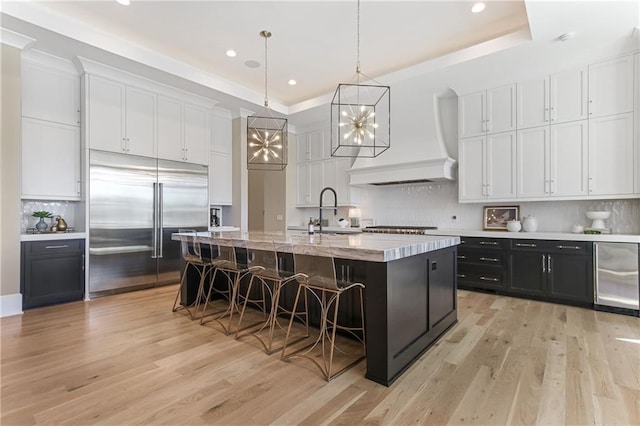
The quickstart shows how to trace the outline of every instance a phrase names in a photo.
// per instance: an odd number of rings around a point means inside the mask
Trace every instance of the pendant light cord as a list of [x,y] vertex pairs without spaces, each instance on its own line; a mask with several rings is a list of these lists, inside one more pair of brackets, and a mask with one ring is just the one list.
[[358,83],[360,83],[360,74],[361,70],[360,65],[360,0],[357,0],[357,54],[356,71],[358,78]]
[[267,67],[268,64],[267,59],[267,41],[268,37],[266,36],[264,37],[265,41],[265,68],[264,66],[265,72],[265,91],[264,106],[268,108],[268,92]]

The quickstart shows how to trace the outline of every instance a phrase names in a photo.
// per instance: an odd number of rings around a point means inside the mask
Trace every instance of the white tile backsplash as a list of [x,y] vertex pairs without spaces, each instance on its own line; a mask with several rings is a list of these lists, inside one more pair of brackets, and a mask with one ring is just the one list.
[[39,219],[32,216],[32,213],[36,211],[50,211],[53,217],[45,220],[49,226],[56,224],[55,216],[61,216],[69,226],[74,228],[78,231],[82,231],[84,227],[77,226],[75,218],[75,212],[79,203],[68,201],[48,201],[22,200],[21,225],[21,232],[25,233],[27,228],[34,228]]
[[640,234],[640,199],[620,200],[551,201],[502,203],[458,203],[457,184],[453,182],[442,182],[410,185],[379,187],[366,187],[362,189],[361,206],[363,217],[373,217],[378,225],[434,225],[444,229],[482,229],[483,205],[519,205],[521,216],[531,215],[537,218],[539,231],[558,232],[570,232],[572,225],[578,224],[588,227],[590,222],[585,215],[586,211],[599,210],[607,210],[612,212],[611,218],[606,221],[606,225],[615,233]]

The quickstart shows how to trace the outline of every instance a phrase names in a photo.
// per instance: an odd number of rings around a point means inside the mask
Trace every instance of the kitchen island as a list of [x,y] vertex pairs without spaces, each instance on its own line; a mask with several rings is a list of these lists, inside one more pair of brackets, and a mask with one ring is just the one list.
[[[246,240],[248,248],[256,250],[273,250],[273,242],[288,242],[304,248],[305,253],[321,255],[325,251],[316,251],[318,247],[330,246],[335,259],[336,269],[339,278],[363,283],[365,287],[365,324],[367,355],[366,378],[387,386],[395,380],[457,321],[456,282],[456,247],[460,240],[457,236],[390,235],[386,234],[331,235],[323,234],[310,236],[302,232],[289,232],[281,234],[251,233],[215,233],[203,232],[198,234],[198,240],[203,244],[230,245],[233,238]],[[359,313],[355,303],[348,302],[344,311],[339,313],[340,320],[349,323],[360,322]],[[293,265],[291,253],[280,252],[284,270],[291,270]],[[195,295],[197,280],[188,279],[187,291]],[[193,238],[174,233],[172,239]]]

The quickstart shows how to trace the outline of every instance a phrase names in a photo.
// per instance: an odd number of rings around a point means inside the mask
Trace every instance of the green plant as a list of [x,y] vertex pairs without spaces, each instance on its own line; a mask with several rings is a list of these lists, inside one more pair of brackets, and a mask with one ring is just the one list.
[[53,217],[51,213],[47,211],[36,211],[32,213],[33,218],[34,217],[43,218],[49,218]]

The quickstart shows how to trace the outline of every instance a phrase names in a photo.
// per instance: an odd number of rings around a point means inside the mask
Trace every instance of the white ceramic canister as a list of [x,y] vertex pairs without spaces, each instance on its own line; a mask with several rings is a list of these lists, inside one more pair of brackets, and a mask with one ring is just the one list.
[[538,226],[536,218],[529,215],[522,220],[522,227],[525,232],[534,232],[537,230]]
[[508,221],[506,227],[509,232],[518,232],[522,229],[521,222],[517,220],[510,220],[512,221]]

